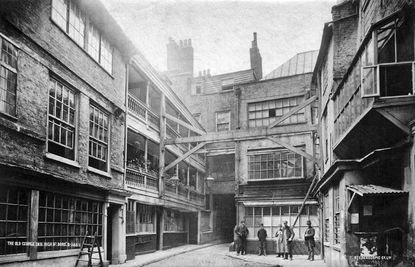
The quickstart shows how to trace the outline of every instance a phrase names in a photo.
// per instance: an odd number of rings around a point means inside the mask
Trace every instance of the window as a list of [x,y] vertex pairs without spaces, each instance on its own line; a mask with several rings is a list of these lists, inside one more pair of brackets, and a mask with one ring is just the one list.
[[4,185],[0,185],[0,255],[10,254],[25,253],[27,248],[28,247],[23,246],[9,245],[9,242],[23,242],[28,241],[29,213],[29,200],[30,192],[25,189],[21,189]]
[[324,242],[330,242],[330,217],[329,198],[329,194],[327,193],[324,197],[324,235]]
[[67,27],[68,9],[68,0],[53,0],[52,3],[52,18],[57,24],[61,28],[66,31]]
[[69,36],[78,44],[82,47],[84,47],[85,33],[85,18],[78,7],[72,2],[70,2],[69,21],[68,28],[69,26],[68,32]]
[[110,73],[112,72],[112,49],[110,44],[105,39],[101,38],[101,53],[100,62],[104,69]]
[[222,131],[226,131],[230,130],[230,111],[226,111],[222,112],[216,112],[216,131],[218,132]]
[[88,29],[88,52],[91,57],[98,62],[99,62],[100,46],[100,35],[98,30],[91,24],[89,24]]
[[126,214],[126,233],[128,234],[135,233],[135,219],[136,215],[134,207],[135,202],[132,200],[128,200]]
[[196,85],[195,88],[195,94],[198,95],[202,93],[202,87],[199,83],[199,85]]
[[[248,123],[250,128],[267,126],[274,122],[279,118],[288,113],[292,109],[299,105],[303,101],[303,96],[298,96],[300,97],[295,97],[280,99],[251,103],[248,104]],[[303,109],[296,113],[292,115],[283,121],[282,124],[297,123],[301,123],[306,122],[304,111]]]
[[303,157],[287,150],[273,150],[275,151],[259,152],[251,152],[248,156],[248,179],[251,180],[278,179],[285,178],[299,178],[303,177]]
[[[262,207],[245,207],[245,218],[246,224],[249,230],[249,238],[256,238],[256,234],[259,228],[261,223],[263,223],[269,237],[274,237],[279,228],[280,223],[282,226],[284,221],[287,221],[289,226],[292,226],[299,213],[300,205],[286,205],[282,206]],[[319,240],[319,222],[317,214],[317,206],[313,205],[305,205],[303,210],[294,228],[295,239],[303,239],[305,231],[307,227],[307,220],[310,220],[315,231],[315,239]]]
[[234,78],[228,78],[230,79],[225,79],[221,81],[222,89],[223,90],[229,90],[233,89],[233,86],[235,82]]
[[50,77],[49,86],[49,96],[48,119],[48,130],[47,151],[56,155],[67,158],[71,160],[75,160],[75,135],[76,131],[75,124],[76,118],[75,111],[76,113],[75,93],[65,85]]
[[[96,28],[89,20],[87,21],[86,17],[74,1],[68,0],[52,0],[52,20],[66,33],[80,46],[87,51],[89,55],[105,69],[108,73],[112,74],[112,48],[109,42],[101,36],[100,32]],[[86,35],[88,35],[88,42],[85,44]]]
[[334,240],[335,245],[340,243],[340,204],[339,189],[339,185],[337,184],[333,189],[333,197],[334,217],[334,224],[333,228]]
[[66,0],[52,0],[52,18],[55,23],[63,30],[79,45],[84,49],[85,33],[85,17],[82,13],[80,9],[72,1]]
[[136,232],[140,232],[151,233],[155,232],[155,219],[154,221],[155,215],[155,207],[153,206],[145,205],[137,203],[137,211],[136,216],[137,214],[136,223]]
[[169,209],[165,211],[164,216],[165,216],[164,223],[164,231],[177,232],[183,232],[185,231],[184,222],[184,216],[180,212]]
[[362,76],[361,80],[362,86],[362,97],[381,96],[396,96],[412,94],[414,93],[412,62],[414,59],[414,44],[413,23],[411,18],[407,17],[395,17],[387,20],[380,26],[374,30],[372,37],[368,42],[362,55]]
[[0,48],[1,46],[0,55],[0,112],[2,112],[14,116],[16,115],[16,98],[17,76],[17,49],[7,40],[0,34]]
[[39,195],[39,212],[38,235],[38,242],[44,243],[55,243],[59,245],[49,246],[47,245],[38,247],[38,251],[42,251],[61,250],[79,248],[86,233],[94,234],[96,232],[99,239],[102,237],[102,203],[95,201],[85,199],[50,193],[43,192],[41,191]]
[[107,172],[108,170],[108,132],[109,124],[108,115],[94,105],[90,106],[89,146],[89,166],[94,168],[100,170]]

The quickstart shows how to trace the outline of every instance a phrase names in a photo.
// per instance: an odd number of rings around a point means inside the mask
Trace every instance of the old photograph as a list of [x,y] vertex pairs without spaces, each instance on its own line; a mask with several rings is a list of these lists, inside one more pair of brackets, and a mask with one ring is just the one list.
[[358,266],[415,267],[415,2],[411,0],[0,0],[0,266],[21,267],[109,267],[353,267]]

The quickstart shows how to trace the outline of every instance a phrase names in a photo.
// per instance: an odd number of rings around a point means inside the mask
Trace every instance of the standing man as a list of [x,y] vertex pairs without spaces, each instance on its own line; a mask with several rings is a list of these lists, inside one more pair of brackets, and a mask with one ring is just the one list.
[[243,219],[240,224],[235,226],[234,231],[234,242],[236,246],[237,254],[238,256],[240,252],[241,254],[242,255],[246,254],[246,239],[249,233],[249,231],[245,224],[245,222]]
[[284,259],[288,259],[288,255],[290,256],[290,260],[292,260],[292,242],[295,234],[294,233],[292,229],[288,226],[288,222],[286,221],[284,221],[283,232],[283,246]]
[[308,227],[305,232],[304,236],[306,247],[307,245],[308,253],[308,260],[314,261],[314,251],[315,243],[314,239],[315,231],[313,227],[311,225],[311,221],[307,219],[307,223]]
[[259,229],[257,234],[260,244],[258,257],[259,256],[263,255],[266,256],[266,241],[267,233],[265,229],[264,228],[263,224],[261,222],[260,229]]

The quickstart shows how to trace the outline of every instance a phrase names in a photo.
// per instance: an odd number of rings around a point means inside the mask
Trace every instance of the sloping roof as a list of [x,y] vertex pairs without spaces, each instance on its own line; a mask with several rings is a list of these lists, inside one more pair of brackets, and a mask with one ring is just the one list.
[[263,78],[263,80],[284,77],[313,72],[314,68],[317,59],[318,53],[318,49],[310,51],[299,53],[294,56],[274,70],[272,71]]
[[203,89],[204,94],[214,93],[222,91],[222,81],[233,80],[229,85],[234,84],[239,84],[253,81],[255,80],[254,73],[252,69],[247,69],[249,70],[244,70],[235,72],[222,74],[211,76],[201,76],[193,78],[193,85],[201,85]]
[[372,195],[389,195],[404,194],[408,192],[404,192],[406,191],[386,187],[378,185],[369,184],[367,185],[347,185],[347,188],[352,191],[361,196]]

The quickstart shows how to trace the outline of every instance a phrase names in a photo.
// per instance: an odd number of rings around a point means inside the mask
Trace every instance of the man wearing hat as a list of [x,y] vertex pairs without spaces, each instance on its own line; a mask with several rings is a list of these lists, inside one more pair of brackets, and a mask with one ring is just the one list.
[[314,261],[314,251],[315,243],[314,239],[315,231],[313,227],[311,225],[311,221],[307,219],[307,223],[308,227],[305,231],[304,237],[305,241],[305,244],[308,250],[308,260]]

